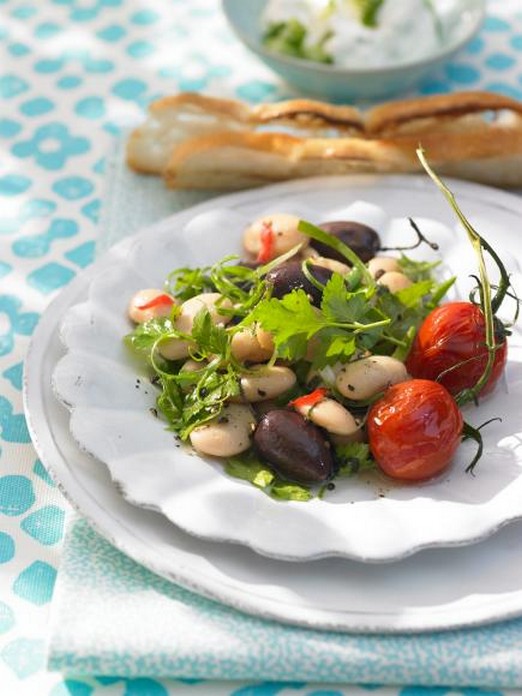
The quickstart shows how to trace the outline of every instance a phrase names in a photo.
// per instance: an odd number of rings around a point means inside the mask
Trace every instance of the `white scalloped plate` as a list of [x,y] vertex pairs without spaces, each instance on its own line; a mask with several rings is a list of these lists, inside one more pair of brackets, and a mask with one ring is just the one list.
[[24,406],[31,437],[41,460],[70,502],[100,533],[120,550],[158,574],[189,589],[253,615],[315,629],[356,632],[419,632],[466,627],[516,617],[522,613],[522,521],[507,526],[486,541],[463,548],[431,549],[394,563],[376,565],[344,559],[325,559],[307,563],[290,563],[265,558],[242,546],[211,543],[186,534],[160,514],[129,504],[119,493],[111,480],[106,466],[79,450],[69,432],[69,414],[51,391],[51,375],[64,350],[58,338],[58,326],[64,312],[74,304],[85,300],[90,277],[89,270],[74,279],[46,310],[33,335],[24,366]]
[[[301,503],[278,503],[250,485],[226,476],[219,461],[204,459],[177,445],[164,423],[152,414],[156,394],[145,373],[124,348],[121,338],[130,328],[125,312],[128,299],[140,287],[160,286],[170,269],[185,265],[204,265],[239,249],[241,232],[248,220],[270,211],[293,212],[313,221],[348,217],[378,226],[385,243],[410,236],[405,216],[413,216],[429,237],[440,243],[445,272],[459,272],[458,294],[465,295],[471,282],[466,277],[476,269],[473,255],[449,208],[428,179],[422,177],[359,177],[355,179],[327,179],[299,181],[233,195],[174,216],[116,246],[92,268],[88,302],[70,308],[62,325],[62,336],[68,352],[55,369],[52,382],[58,397],[71,408],[70,430],[80,447],[108,465],[112,478],[130,503],[160,512],[186,532],[205,539],[241,543],[264,555],[287,560],[310,560],[334,555],[371,562],[398,559],[426,547],[468,544],[484,538],[509,521],[522,517],[522,475],[521,427],[518,407],[522,393],[522,348],[519,334],[512,337],[507,380],[478,408],[467,409],[466,418],[476,425],[498,414],[503,418],[484,429],[485,451],[475,477],[463,473],[474,449],[470,442],[462,446],[450,471],[436,481],[416,486],[392,486],[386,479],[363,477],[340,481],[335,491],[325,499]],[[522,203],[513,196],[470,184],[451,182],[463,209],[473,222],[501,252],[517,284],[522,284],[516,254],[521,243],[511,235],[522,217]]]

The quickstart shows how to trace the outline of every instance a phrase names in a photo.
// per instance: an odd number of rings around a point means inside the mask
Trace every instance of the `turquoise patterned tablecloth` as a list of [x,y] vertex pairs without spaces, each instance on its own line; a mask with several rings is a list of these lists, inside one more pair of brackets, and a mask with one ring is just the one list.
[[[277,694],[327,696],[368,693],[437,696],[449,693],[478,694],[478,689],[350,687],[305,684],[213,683],[110,678],[67,679],[45,670],[48,613],[57,572],[68,505],[52,483],[32,448],[22,412],[22,363],[32,331],[52,297],[93,260],[104,182],[104,162],[115,135],[139,118],[150,99],[181,90],[198,90],[254,102],[291,96],[291,92],[234,40],[214,0],[0,0],[0,479],[0,696],[164,696],[171,693],[181,696],[269,696]],[[487,20],[480,35],[449,64],[420,85],[420,94],[474,88],[490,89],[522,99],[522,0],[489,0]]]

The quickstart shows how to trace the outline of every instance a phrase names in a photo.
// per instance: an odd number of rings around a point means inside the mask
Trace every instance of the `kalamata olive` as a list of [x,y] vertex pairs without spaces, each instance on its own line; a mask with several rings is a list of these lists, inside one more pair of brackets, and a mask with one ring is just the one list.
[[[267,273],[266,280],[272,287],[272,297],[281,298],[286,294],[296,289],[303,289],[310,296],[311,300],[314,305],[319,305],[322,297],[322,290],[314,285],[304,274],[301,261],[290,261],[276,267]],[[332,276],[332,271],[328,269],[318,266],[309,266],[310,273],[321,285],[325,285]]]
[[[361,223],[353,221],[334,221],[321,223],[319,227],[325,231],[338,238],[354,251],[363,262],[367,262],[378,252],[381,247],[381,242],[379,236],[375,230]],[[335,259],[343,262],[347,261],[340,253],[327,245],[312,239],[310,245],[319,252],[321,256]]]
[[334,474],[334,460],[328,444],[319,428],[308,421],[297,412],[283,409],[278,409],[267,412],[260,420],[254,434],[254,444],[261,456],[274,467],[277,473],[286,479],[302,483],[312,483],[326,481]]

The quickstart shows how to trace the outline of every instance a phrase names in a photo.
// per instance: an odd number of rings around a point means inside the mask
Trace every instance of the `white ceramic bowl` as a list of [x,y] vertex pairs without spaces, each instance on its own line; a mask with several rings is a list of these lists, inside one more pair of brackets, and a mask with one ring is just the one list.
[[351,68],[314,62],[287,56],[267,50],[262,42],[262,16],[268,0],[222,0],[222,6],[228,21],[240,40],[277,74],[304,94],[335,102],[351,99],[370,99],[387,97],[405,92],[450,58],[474,37],[482,25],[485,12],[485,0],[460,0],[462,6],[460,21],[449,27],[447,39],[439,49],[425,58],[384,67]]

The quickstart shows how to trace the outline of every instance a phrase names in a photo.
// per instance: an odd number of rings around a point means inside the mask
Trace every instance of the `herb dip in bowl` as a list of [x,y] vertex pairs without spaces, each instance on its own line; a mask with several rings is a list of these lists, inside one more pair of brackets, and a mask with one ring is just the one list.
[[442,63],[448,60],[478,32],[485,16],[484,0],[352,0],[250,0],[246,2],[223,0],[223,7],[226,17],[240,39],[282,78],[305,94],[333,101],[349,99],[371,99],[395,95],[408,90]]

